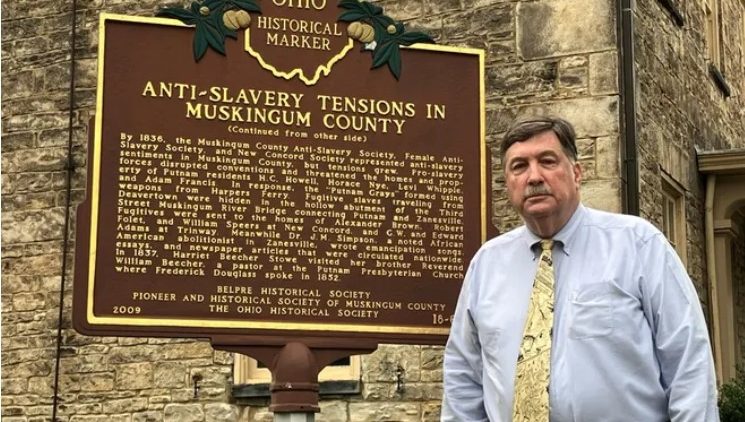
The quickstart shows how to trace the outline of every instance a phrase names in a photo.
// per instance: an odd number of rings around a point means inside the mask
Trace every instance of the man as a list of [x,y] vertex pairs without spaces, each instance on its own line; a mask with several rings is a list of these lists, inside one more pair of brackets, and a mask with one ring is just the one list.
[[506,134],[500,149],[509,199],[526,224],[487,242],[473,257],[460,295],[444,357],[444,378],[443,421],[512,421],[551,422],[610,422],[717,421],[716,384],[708,336],[699,300],[685,269],[663,234],[641,218],[592,210],[580,204],[581,169],[577,161],[574,130],[568,122],[557,118],[535,118],[517,123]]

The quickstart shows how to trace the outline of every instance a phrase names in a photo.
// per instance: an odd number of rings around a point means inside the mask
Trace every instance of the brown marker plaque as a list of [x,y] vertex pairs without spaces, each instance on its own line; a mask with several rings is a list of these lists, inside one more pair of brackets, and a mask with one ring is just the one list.
[[390,343],[443,344],[468,262],[486,236],[486,212],[483,75],[483,52],[427,45],[401,49],[401,72],[398,81],[386,66],[371,70],[371,53],[361,50],[362,44],[347,37],[346,23],[334,20],[341,10],[333,6],[291,17],[296,11],[268,4],[261,17],[281,16],[330,24],[313,44],[284,45],[268,20],[260,24],[256,14],[249,30],[225,42],[225,56],[209,50],[196,62],[192,51],[194,30],[173,20],[105,15],[101,18],[97,116],[89,152],[88,196],[78,211],[74,320],[76,329],[85,334],[199,336],[227,335],[332,339],[350,337]]

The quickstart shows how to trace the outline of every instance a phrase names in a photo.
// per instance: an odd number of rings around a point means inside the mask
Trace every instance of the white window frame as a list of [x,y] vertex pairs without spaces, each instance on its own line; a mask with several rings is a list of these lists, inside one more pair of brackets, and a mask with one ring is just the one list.
[[[266,368],[259,366],[256,360],[244,355],[236,354],[234,360],[233,375],[234,385],[253,384],[264,384],[271,383],[271,372]],[[328,381],[359,381],[361,376],[361,358],[358,354],[349,357],[349,364],[335,365],[326,366],[319,374],[318,378],[319,382]]]
[[704,16],[704,33],[706,45],[706,55],[708,60],[721,72],[723,72],[722,65],[722,58],[720,41],[721,37],[721,24],[719,16],[720,0],[702,0]]
[[661,171],[662,214],[662,231],[678,254],[683,263],[687,265],[687,231],[686,227],[687,223],[685,205],[686,207],[685,194],[685,189],[667,173]]

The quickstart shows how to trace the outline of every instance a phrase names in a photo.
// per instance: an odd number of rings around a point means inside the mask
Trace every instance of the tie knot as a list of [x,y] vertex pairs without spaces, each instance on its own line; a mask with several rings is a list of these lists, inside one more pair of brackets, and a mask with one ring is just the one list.
[[551,239],[545,239],[540,241],[540,243],[542,251],[551,251],[554,241]]

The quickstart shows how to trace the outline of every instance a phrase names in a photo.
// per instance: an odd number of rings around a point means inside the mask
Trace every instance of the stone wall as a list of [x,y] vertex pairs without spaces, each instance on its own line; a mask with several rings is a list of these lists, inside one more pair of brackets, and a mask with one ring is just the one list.
[[509,206],[498,155],[498,143],[505,130],[516,118],[534,114],[551,114],[563,116],[573,123],[577,132],[579,160],[583,169],[582,197],[585,203],[597,208],[613,211],[621,211],[620,184],[618,60],[614,2],[609,0],[577,1],[529,2],[509,3],[514,24],[505,35],[515,40],[513,44],[508,41],[498,43],[499,50],[490,56],[486,72],[488,94],[487,111],[487,141],[493,148],[493,173],[494,223],[502,233],[520,224],[519,216]]
[[669,12],[657,1],[634,2],[636,33],[634,37],[637,79],[637,106],[640,184],[640,207],[642,216],[657,224],[661,225],[661,172],[666,172],[685,189],[687,208],[687,261],[688,269],[704,305],[708,306],[706,282],[704,226],[705,182],[696,169],[696,149],[709,150],[745,147],[745,71],[743,59],[745,43],[742,27],[745,20],[745,7],[740,0],[722,0],[723,50],[724,65],[722,70],[733,94],[726,99],[710,75],[707,62],[702,2],[673,2],[685,19],[684,27],[677,26]]

